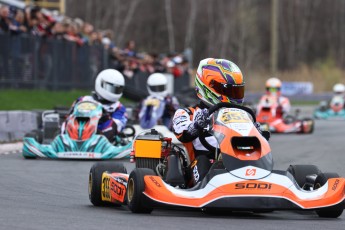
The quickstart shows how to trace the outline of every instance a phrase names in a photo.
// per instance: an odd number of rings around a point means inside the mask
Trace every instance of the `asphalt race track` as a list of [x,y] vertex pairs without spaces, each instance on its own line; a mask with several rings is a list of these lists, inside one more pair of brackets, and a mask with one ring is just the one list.
[[[0,229],[135,229],[199,229],[234,229],[238,230],[245,229],[314,229],[344,229],[345,223],[345,211],[339,219],[321,219],[313,212],[295,212],[279,211],[264,214],[238,213],[219,215],[208,215],[201,212],[165,210],[155,210],[150,214],[132,214],[126,207],[118,208],[110,207],[100,208],[92,206],[88,198],[88,173],[93,161],[82,161],[24,160],[19,153],[0,154]],[[338,172],[340,176],[345,177],[345,121],[317,121],[314,135],[274,135],[270,141],[275,161],[275,169],[287,169],[290,164],[314,164],[319,166],[321,170],[326,171]],[[134,166],[125,161],[127,167],[130,171]]]

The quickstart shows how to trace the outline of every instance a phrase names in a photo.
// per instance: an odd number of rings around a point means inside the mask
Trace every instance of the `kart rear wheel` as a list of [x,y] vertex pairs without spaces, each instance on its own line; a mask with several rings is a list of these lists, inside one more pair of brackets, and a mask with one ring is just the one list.
[[[121,163],[115,162],[117,163],[111,162],[98,162],[100,163],[96,163],[91,167],[89,175],[89,186],[88,188],[89,198],[91,202],[94,206],[105,206],[111,204],[102,200],[101,192],[102,180],[102,176],[103,172],[107,171],[112,172],[127,173],[127,171],[123,164]],[[112,204],[115,206],[121,206],[118,204]]]
[[319,168],[317,166],[313,165],[290,165],[287,171],[292,174],[297,183],[302,189],[306,182],[306,176],[314,174],[319,175],[321,172]]
[[153,209],[152,207],[148,207],[145,203],[145,195],[142,194],[145,189],[144,176],[149,175],[155,175],[154,171],[150,169],[144,168],[135,168],[131,173],[129,177],[127,188],[127,203],[130,210],[134,213],[151,213]]
[[160,159],[154,158],[136,158],[135,161],[136,164],[136,168],[146,168],[151,169],[155,172],[156,172],[156,168],[160,161]]
[[[331,208],[325,208],[317,210],[316,211],[319,217],[328,218],[337,218],[343,213],[343,209],[341,208],[335,208],[329,207]],[[339,178],[340,176],[336,173],[320,173],[315,180],[314,189],[317,189],[321,187],[327,183],[328,179],[335,178]]]

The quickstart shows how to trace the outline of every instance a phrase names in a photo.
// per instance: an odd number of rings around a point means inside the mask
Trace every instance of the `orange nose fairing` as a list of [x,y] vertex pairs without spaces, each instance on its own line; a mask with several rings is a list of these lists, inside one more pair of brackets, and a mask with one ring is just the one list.
[[247,136],[250,137],[257,137],[260,142],[260,146],[258,147],[254,147],[254,145],[252,149],[241,150],[231,145],[231,138],[234,137],[239,137],[244,136],[232,129],[224,128],[224,126],[220,125],[214,125],[213,128],[214,131],[217,132],[224,134],[225,136],[220,145],[221,152],[223,153],[239,159],[242,160],[257,160],[270,153],[271,151],[270,147],[268,143],[261,135],[253,125],[251,129]]

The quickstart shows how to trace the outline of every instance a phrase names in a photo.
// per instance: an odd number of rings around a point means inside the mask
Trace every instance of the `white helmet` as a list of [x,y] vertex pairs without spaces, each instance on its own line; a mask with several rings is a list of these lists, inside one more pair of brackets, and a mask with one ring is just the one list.
[[345,92],[345,88],[344,84],[338,83],[336,84],[335,84],[333,88],[333,92],[336,94],[343,94]]
[[274,78],[269,78],[266,82],[266,93],[269,95],[276,95],[280,96],[281,93],[280,92],[282,84],[282,83],[278,78],[272,77]]
[[168,81],[165,75],[164,75],[160,73],[155,73],[151,75],[150,75],[147,81],[147,89],[150,95],[154,96],[163,97],[167,96],[168,94],[167,87]]
[[123,76],[119,71],[112,69],[108,69],[101,71],[97,76],[95,83],[95,90],[98,96],[99,96],[106,100],[111,102],[115,102],[119,100],[121,98],[123,91],[125,83],[124,77]]

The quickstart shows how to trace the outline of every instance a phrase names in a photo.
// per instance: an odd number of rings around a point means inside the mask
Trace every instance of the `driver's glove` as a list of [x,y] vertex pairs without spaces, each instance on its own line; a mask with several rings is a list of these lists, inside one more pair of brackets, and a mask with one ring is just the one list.
[[198,109],[196,112],[194,120],[188,127],[188,133],[192,135],[192,136],[196,136],[199,134],[199,130],[200,130],[207,127],[209,121],[208,116],[208,110],[206,109],[200,110],[202,109]]

